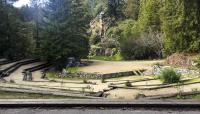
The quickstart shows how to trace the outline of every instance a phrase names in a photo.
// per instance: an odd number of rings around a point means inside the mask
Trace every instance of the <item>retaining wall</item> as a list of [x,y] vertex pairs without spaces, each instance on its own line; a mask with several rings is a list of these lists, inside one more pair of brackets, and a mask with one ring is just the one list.
[[120,72],[114,73],[103,74],[95,73],[90,73],[80,72],[66,75],[68,76],[66,77],[74,78],[74,77],[90,79],[100,79],[104,78],[106,79],[111,78],[115,78],[127,76],[139,75],[143,75],[141,74],[146,70],[135,70],[133,71]]

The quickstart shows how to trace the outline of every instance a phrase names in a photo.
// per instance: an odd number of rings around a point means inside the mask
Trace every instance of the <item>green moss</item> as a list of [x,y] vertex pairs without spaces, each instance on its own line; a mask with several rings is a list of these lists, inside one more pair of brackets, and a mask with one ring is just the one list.
[[200,97],[200,94],[192,96],[192,99],[198,99],[199,101]]
[[200,78],[196,78],[191,80],[182,81],[182,83],[186,84],[191,83],[200,82]]
[[70,73],[77,73],[79,71],[79,67],[70,67],[65,69]]
[[200,94],[198,94],[194,95],[182,96],[179,95],[171,99],[173,99],[185,100],[189,99],[200,100]]

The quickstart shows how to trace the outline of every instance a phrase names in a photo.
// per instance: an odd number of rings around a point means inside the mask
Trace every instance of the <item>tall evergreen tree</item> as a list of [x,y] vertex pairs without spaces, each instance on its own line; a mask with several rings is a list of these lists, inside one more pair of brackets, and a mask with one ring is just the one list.
[[124,0],[108,0],[107,3],[107,11],[109,16],[112,16],[117,18],[122,17],[123,17],[123,10],[122,12],[123,6],[125,2]]
[[137,20],[139,15],[140,4],[140,0],[127,0],[124,6],[124,8],[123,12],[127,20],[127,18],[130,18],[134,20]]
[[30,48],[29,48],[31,41],[30,35],[29,34],[30,32],[29,25],[26,24],[22,22],[21,18],[21,14],[19,9],[14,8],[11,4],[17,0],[1,0],[0,5],[0,18],[0,50],[1,54],[0,56],[3,56],[9,59],[12,59],[16,57],[25,57],[27,56],[29,52],[28,52]]
[[192,1],[184,0],[175,0],[177,1],[171,0],[167,0],[163,1],[163,6],[160,13],[161,17],[162,25],[162,30],[164,34],[164,41],[165,47],[164,51],[166,54],[170,54],[176,52],[196,52],[200,50],[200,36],[199,32],[200,28],[199,23],[198,17],[199,18],[198,4],[198,0],[190,0]]
[[88,42],[85,35],[86,31],[85,25],[87,24],[85,20],[84,10],[82,9],[83,5],[81,1],[82,0],[49,0],[45,7],[44,13],[44,17],[43,22],[45,23],[43,29],[44,27],[41,43],[41,54],[43,58],[43,59],[51,61],[60,65],[62,65],[58,67],[64,67],[65,61],[66,63],[67,58],[71,56],[79,58],[84,57],[88,55]]

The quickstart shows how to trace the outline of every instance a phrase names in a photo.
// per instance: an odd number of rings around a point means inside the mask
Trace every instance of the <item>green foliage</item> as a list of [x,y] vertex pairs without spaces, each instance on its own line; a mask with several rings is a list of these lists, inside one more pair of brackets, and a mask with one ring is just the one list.
[[78,67],[70,67],[65,69],[70,73],[76,73],[80,70],[79,69]]
[[132,37],[121,40],[120,44],[121,54],[122,55],[124,59],[132,60],[135,59],[146,59],[161,58],[162,56],[162,51],[161,53],[162,45],[162,36],[158,35],[161,33],[156,33],[150,32],[148,33],[143,33],[138,35],[138,34],[133,35]]
[[123,60],[123,58],[119,52],[115,55],[113,56],[93,56],[89,58],[91,59],[98,60],[111,61],[119,61]]
[[179,83],[181,80],[181,74],[177,73],[173,68],[167,68],[163,70],[162,70],[160,75],[157,77],[164,82],[162,83],[169,83],[167,84],[175,83]]
[[140,9],[138,19],[136,26],[135,31],[144,32],[148,32],[148,31],[150,27],[153,31],[156,30],[154,31],[159,31],[160,29],[160,24],[159,11],[158,13],[160,6],[160,2],[162,1],[158,0],[140,0]]
[[117,23],[117,25],[108,29],[106,35],[107,33],[107,37],[116,39],[116,40],[120,41],[125,39],[128,38],[134,34],[134,33],[132,29],[133,28],[135,27],[135,20],[129,19],[128,20],[120,21]]
[[2,4],[0,3],[0,26],[0,56],[2,56],[6,58],[11,59],[18,57],[18,58],[27,57],[31,55],[32,54],[32,50],[34,47],[32,33],[31,34],[32,27],[32,23],[28,22],[23,22],[23,15],[19,9],[12,7],[7,1],[7,4]]
[[126,39],[121,42],[121,47],[120,45],[121,51],[121,53],[124,59],[128,60],[139,59],[144,59],[146,55],[145,56],[147,48],[148,47],[145,47],[141,45],[139,44],[141,43],[138,43],[140,39],[138,38],[132,39],[134,38],[128,38]]
[[88,10],[89,14],[93,16],[94,17],[96,17],[101,11],[105,11],[106,9],[106,5],[107,1],[106,3],[107,0],[86,0],[85,2],[87,10]]
[[163,7],[160,10],[160,19],[162,23],[161,28],[164,34],[164,50],[163,50],[167,55],[172,53],[175,52],[195,52],[199,51],[200,43],[200,37],[199,32],[200,28],[199,23],[199,12],[197,6],[198,8],[198,0],[194,0],[190,1],[186,0],[176,0],[178,1],[171,0],[167,0],[169,1],[163,3]]
[[[120,43],[121,55],[122,55],[124,59],[129,59],[127,60],[134,59],[146,59],[153,58],[162,57],[162,37],[159,32],[160,28],[160,24],[158,12],[159,6],[159,2],[148,0],[141,0],[139,4],[138,2],[140,1],[133,1],[132,5],[136,5],[137,6],[129,6],[131,7],[135,7],[140,6],[140,14],[138,14],[138,20],[136,21],[132,19],[124,20],[117,23],[117,26],[113,27],[110,28],[107,32],[107,36],[111,38],[117,38],[117,39]],[[127,9],[127,13],[131,9]],[[127,3],[131,2],[132,1],[128,1]],[[126,5],[131,5],[131,4],[132,3],[128,4]],[[159,36],[159,37],[156,36],[160,35]]]
[[46,74],[48,79],[49,78],[53,78],[51,79],[57,78],[58,74],[59,73],[53,72],[48,72]]
[[193,99],[199,100],[200,98],[200,94],[196,95],[193,95],[192,98]]
[[82,0],[61,0],[57,1],[53,0],[50,0],[44,10],[45,10],[44,17],[47,17],[43,20],[45,23],[45,25],[43,25],[42,36],[40,47],[40,52],[41,58],[45,60],[50,61],[56,64],[58,68],[63,68],[68,57],[73,57],[80,58],[87,57],[89,50],[89,45],[88,40],[86,37],[86,31],[88,20],[86,20],[86,16]]
[[140,0],[127,0],[124,6],[124,8],[123,12],[126,17],[126,18],[130,18],[134,20],[137,20],[139,15],[140,4]]
[[195,59],[194,62],[196,67],[200,69],[200,57],[199,57]]
[[125,2],[124,0],[107,0],[107,12],[109,16],[119,18],[123,17],[123,11],[122,13],[123,6]]
[[[199,17],[200,14],[198,8],[199,4],[199,0],[190,1],[189,4],[187,0],[180,0],[176,1],[172,0],[167,1],[153,0],[140,0],[139,7],[140,5],[140,10],[138,16],[138,20],[134,22],[128,21],[130,20],[125,20],[120,22],[115,26],[110,28],[107,32],[108,37],[112,38],[121,39],[121,51],[125,59],[128,57],[132,59],[137,58],[143,58],[139,55],[147,55],[151,54],[145,50],[149,50],[149,46],[142,46],[138,43],[136,43],[135,39],[138,40],[142,38],[134,35],[138,33],[140,37],[147,33],[154,34],[154,32],[158,32],[163,33],[163,38],[160,40],[164,41],[157,44],[164,43],[164,45],[159,48],[160,50],[153,48],[151,49],[155,52],[159,51],[158,57],[162,57],[161,51],[166,55],[176,52],[198,52],[200,49],[199,43],[200,37],[199,39],[200,34],[199,33],[200,27],[198,24],[200,20]],[[128,1],[129,5],[125,11],[125,13],[129,13],[129,11],[133,11],[131,9],[136,1]],[[126,56],[127,52],[131,52],[130,54]],[[149,39],[150,42],[153,39]],[[137,55],[139,57],[133,57]]]

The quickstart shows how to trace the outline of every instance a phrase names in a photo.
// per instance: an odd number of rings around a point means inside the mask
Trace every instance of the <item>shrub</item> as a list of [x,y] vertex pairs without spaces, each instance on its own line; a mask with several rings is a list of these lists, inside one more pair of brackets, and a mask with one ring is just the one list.
[[163,83],[168,83],[168,84],[172,83],[176,83],[180,82],[181,76],[182,75],[178,73],[172,68],[165,68],[165,69],[161,71],[161,73],[158,77],[159,79],[163,81]]
[[125,83],[126,87],[132,87],[132,85],[130,81],[128,81]]
[[200,57],[199,57],[195,59],[194,62],[196,67],[200,69]]
[[142,59],[146,59],[161,58],[162,56],[162,41],[160,39],[162,38],[160,34],[161,33],[152,33],[151,31],[148,33],[142,33],[133,35],[133,37],[131,37],[121,40],[120,43],[121,54],[123,58],[129,60],[133,59],[137,59],[141,60]]

